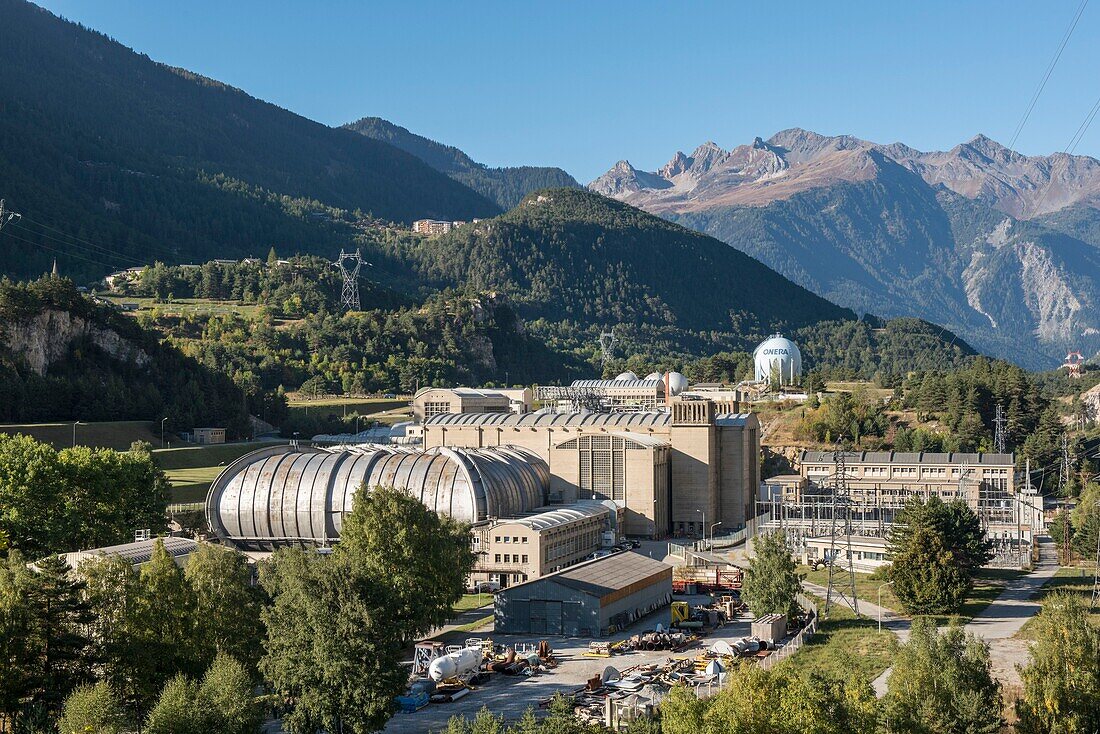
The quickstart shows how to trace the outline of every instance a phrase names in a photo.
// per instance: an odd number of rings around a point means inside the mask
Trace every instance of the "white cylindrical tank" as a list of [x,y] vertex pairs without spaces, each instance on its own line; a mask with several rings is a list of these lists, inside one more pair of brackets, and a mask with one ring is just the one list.
[[668,392],[670,396],[677,396],[689,387],[689,382],[685,375],[673,371],[666,374],[666,384]]
[[638,377],[637,374],[631,371],[626,371],[613,378],[617,381],[638,381]]
[[774,334],[756,348],[753,353],[755,380],[765,382],[777,382],[781,385],[792,385],[799,384],[801,380],[802,366],[800,350],[793,342],[779,334]]
[[428,674],[431,679],[437,682],[450,678],[459,677],[475,672],[479,669],[483,658],[483,650],[478,647],[468,647],[447,655],[437,658],[430,663]]
[[658,372],[653,372],[649,374],[643,379],[648,380],[661,380],[663,376]]

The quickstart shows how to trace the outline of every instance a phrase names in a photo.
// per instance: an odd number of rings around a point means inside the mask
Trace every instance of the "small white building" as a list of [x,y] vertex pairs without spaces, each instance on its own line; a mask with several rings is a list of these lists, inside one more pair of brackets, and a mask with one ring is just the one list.
[[[840,566],[846,569],[850,564],[857,572],[872,572],[886,563],[886,539],[881,537],[859,536],[852,535],[851,540],[851,554],[849,558],[848,546],[844,539],[838,538],[836,542],[836,560]],[[805,537],[802,563],[812,566],[823,560],[830,561],[830,549],[833,541],[829,536]]]

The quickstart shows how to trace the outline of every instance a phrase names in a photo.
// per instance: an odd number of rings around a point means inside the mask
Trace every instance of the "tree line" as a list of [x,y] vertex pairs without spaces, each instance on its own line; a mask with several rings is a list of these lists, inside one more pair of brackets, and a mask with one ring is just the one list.
[[287,731],[304,734],[320,731],[373,732],[380,728],[395,710],[394,697],[405,690],[407,673],[400,663],[406,645],[447,621],[473,565],[468,528],[428,510],[419,501],[391,488],[357,492],[352,511],[345,516],[340,544],[330,553],[286,547],[259,564],[257,586],[248,560],[234,550],[202,542],[181,568],[159,539],[146,563],[136,570],[132,560],[110,555],[84,560],[75,571],[57,554],[34,559],[13,548],[0,561],[0,657],[5,666],[0,681],[0,719],[12,732],[47,733],[148,731],[157,734],[195,734],[213,731],[241,734],[256,732],[265,714],[280,715]]

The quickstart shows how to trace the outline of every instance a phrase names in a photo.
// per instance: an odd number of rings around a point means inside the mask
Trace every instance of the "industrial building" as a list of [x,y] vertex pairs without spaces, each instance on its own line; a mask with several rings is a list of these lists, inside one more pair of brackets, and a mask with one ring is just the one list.
[[761,529],[785,529],[802,554],[811,540],[828,534],[832,518],[832,489],[837,483],[839,464],[843,461],[843,482],[847,503],[847,516],[853,534],[866,538],[884,538],[898,513],[909,499],[936,496],[946,502],[962,499],[974,510],[999,554],[1019,553],[1022,546],[1030,547],[1033,536],[1043,531],[1042,502],[1033,488],[1015,487],[1014,457],[1010,454],[903,452],[845,452],[842,457],[826,451],[803,451],[798,458],[799,475],[776,477],[763,481],[757,511],[766,518]]
[[499,447],[480,449],[439,448],[427,451],[397,446],[336,447],[328,449],[280,445],[260,449],[235,460],[212,482],[206,501],[206,517],[212,534],[247,550],[269,550],[287,544],[323,545],[339,540],[343,514],[351,510],[354,493],[362,486],[399,488],[420,500],[430,509],[471,524],[497,518],[518,516],[544,506],[549,483],[549,471],[542,459],[521,448]]
[[495,632],[506,634],[563,635],[572,636],[606,636],[669,604],[672,593],[672,566],[635,552],[622,552],[573,566],[565,570],[500,591],[495,598]]
[[514,413],[521,414],[530,412],[532,407],[532,394],[530,388],[499,389],[447,388],[428,387],[420,389],[414,396],[412,403],[414,421],[420,423],[435,415],[451,413]]
[[641,379],[634,372],[624,372],[612,379],[587,379],[575,380],[568,386],[539,386],[536,391],[536,397],[546,411],[567,413],[585,409],[604,412],[634,412],[653,411],[667,406],[671,399],[681,394],[688,386],[687,378],[678,372],[653,373]]
[[614,546],[621,538],[623,510],[613,502],[586,501],[560,507],[544,508],[535,514],[483,523],[471,528],[472,545],[478,557],[471,579],[472,584],[487,582],[502,588],[546,575],[588,559],[597,550]]
[[154,538],[123,544],[79,551],[64,554],[65,559],[71,569],[79,569],[80,564],[88,560],[112,557],[120,558],[129,562],[136,570],[150,561],[157,541],[163,542],[165,549],[178,566],[185,566],[190,555],[197,550],[198,544],[192,539],[180,537],[168,536],[161,538]]
[[779,386],[796,385],[801,382],[802,362],[800,350],[793,342],[777,333],[756,347],[753,353],[755,380]]
[[667,412],[487,414],[452,414],[432,416],[423,424],[425,448],[446,447],[486,448],[498,446],[518,446],[538,456],[550,468],[550,503],[568,504],[580,499],[613,500],[625,509],[625,535],[663,537],[667,535],[700,536],[718,523],[729,531],[742,527],[753,514],[759,479],[760,424],[753,414],[733,412],[739,406],[706,400],[675,400]]

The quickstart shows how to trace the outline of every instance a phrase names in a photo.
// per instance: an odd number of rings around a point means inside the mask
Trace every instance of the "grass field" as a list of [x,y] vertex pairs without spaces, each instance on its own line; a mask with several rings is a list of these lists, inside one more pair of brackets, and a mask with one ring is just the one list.
[[411,418],[411,409],[406,399],[323,398],[311,401],[298,398],[288,400],[290,414],[322,416],[334,415],[341,416],[358,414],[364,417],[360,427],[365,428],[375,421],[391,425]]
[[[955,619],[965,624],[982,611],[1000,595],[1008,580],[1021,576],[1024,572],[1008,569],[980,569],[976,576],[974,585],[959,611],[955,614],[934,616],[940,624],[946,624]],[[856,573],[856,585],[858,597],[862,600],[878,604],[881,588],[881,606],[901,614],[905,613],[901,603],[896,596],[892,585],[887,585],[888,578],[872,578],[870,574]],[[806,581],[826,587],[828,582],[827,570],[811,571],[806,566],[800,566],[798,571],[805,574]]]
[[[145,441],[154,446],[159,446],[160,442],[159,428],[150,421],[82,422],[76,425],[76,445],[100,448],[110,448],[118,450],[127,450],[134,441]],[[0,425],[0,433],[28,435],[57,449],[70,448],[73,444],[74,422],[61,423],[15,424]]]
[[152,452],[154,459],[167,476],[172,485],[171,503],[200,501],[204,499],[210,484],[227,465],[242,455],[266,446],[282,443],[278,441],[269,442],[251,442],[198,446],[189,446],[181,448],[157,449]]
[[471,609],[483,607],[493,604],[494,598],[492,593],[483,593],[481,594],[464,594],[458,603],[454,605],[452,609],[456,614]]
[[156,303],[153,298],[105,295],[104,298],[120,306],[124,303],[129,304],[137,304],[137,309],[128,313],[146,312],[150,313],[155,311],[163,315],[180,314],[237,314],[250,318],[258,317],[260,306],[256,304],[243,304],[233,301],[218,301],[206,299],[192,298],[173,299],[171,303]]
[[[817,633],[812,640],[782,665],[792,666],[799,671],[817,672],[832,677],[847,678],[857,674],[869,683],[891,665],[897,646],[895,635],[888,630],[878,631],[876,621],[869,619],[857,619],[848,607],[834,605],[830,613],[830,619],[821,622]],[[814,597],[818,602],[819,608],[823,608],[824,600]]]
[[[882,578],[872,578],[870,574],[862,573],[855,573],[858,598],[879,604],[879,592],[881,588],[881,606],[900,613],[902,609],[900,602],[893,592],[893,586],[887,585],[888,579]],[[827,587],[828,583],[828,570],[811,571],[807,566],[801,566],[797,569],[799,574],[805,574],[805,581]]]
[[[1055,576],[1035,594],[1033,598],[1040,601],[1052,593],[1058,591],[1068,591],[1080,597],[1087,603],[1091,600],[1093,584],[1093,569],[1089,567],[1063,567],[1058,570]],[[1027,621],[1014,637],[1021,639],[1034,640],[1034,618]],[[1093,623],[1100,626],[1100,613],[1094,610],[1090,616]]]

